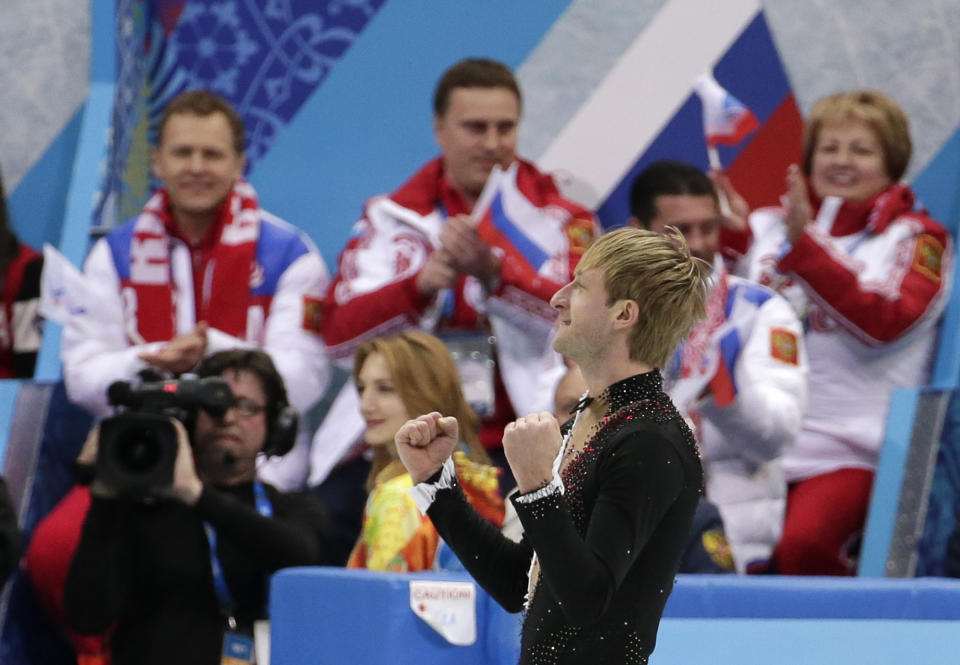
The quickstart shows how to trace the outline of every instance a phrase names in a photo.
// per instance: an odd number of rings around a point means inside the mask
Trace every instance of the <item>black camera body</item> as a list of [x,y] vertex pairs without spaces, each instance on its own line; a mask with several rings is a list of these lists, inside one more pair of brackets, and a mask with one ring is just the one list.
[[151,496],[172,485],[174,469],[178,449],[176,429],[168,418],[173,417],[184,423],[189,433],[192,429],[199,408],[216,417],[221,417],[234,402],[234,396],[227,382],[221,377],[148,382],[137,385],[121,381],[112,383],[108,391],[108,400],[121,412],[101,422],[96,467],[96,478],[122,496],[140,498]]

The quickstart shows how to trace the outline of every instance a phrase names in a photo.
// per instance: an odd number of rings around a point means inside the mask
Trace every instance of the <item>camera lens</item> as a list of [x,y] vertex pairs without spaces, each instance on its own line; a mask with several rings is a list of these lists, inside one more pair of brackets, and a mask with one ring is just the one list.
[[119,495],[136,498],[154,495],[160,490],[171,486],[178,447],[177,431],[168,416],[146,413],[124,413],[102,420],[96,466],[96,476],[105,486],[115,489]]
[[152,471],[158,464],[163,456],[163,444],[155,431],[148,428],[130,433],[130,437],[119,448],[117,455],[117,460],[121,468],[132,474],[139,474]]

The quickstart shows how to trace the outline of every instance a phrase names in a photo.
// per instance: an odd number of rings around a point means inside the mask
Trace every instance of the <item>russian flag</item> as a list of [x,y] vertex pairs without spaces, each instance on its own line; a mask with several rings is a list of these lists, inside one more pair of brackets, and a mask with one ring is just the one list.
[[734,378],[734,368],[742,347],[739,333],[736,329],[732,329],[720,339],[720,356],[718,360],[716,372],[709,382],[711,392],[718,407],[726,407],[735,400],[738,391]]
[[743,346],[742,335],[736,327],[730,327],[720,338],[715,346],[711,342],[709,352],[705,354],[689,353],[687,341],[680,345],[664,369],[664,385],[677,405],[690,405],[699,400],[706,388],[713,397],[715,404],[720,407],[726,407],[734,401],[738,393],[738,387],[735,380],[735,367]]
[[709,74],[703,74],[697,78],[694,88],[701,101],[704,131],[708,146],[725,145],[736,145],[748,134],[760,127],[757,117],[744,105],[726,90]]
[[484,241],[503,250],[507,259],[521,262],[535,273],[553,272],[546,265],[551,259],[562,255],[565,247],[565,238],[562,226],[556,218],[531,202],[517,187],[517,168],[515,163],[505,172],[496,166],[491,174],[473,212],[479,234]]
[[[716,11],[701,12],[693,0],[670,0],[616,63],[536,162],[545,170],[576,174],[575,200],[593,208],[606,229],[623,225],[630,215],[629,196],[633,180],[645,167],[661,159],[682,160],[706,171],[710,152],[715,151],[734,185],[752,209],[780,204],[787,167],[802,157],[802,119],[758,0],[717,3]],[[703,129],[703,104],[692,85],[703,72],[709,72],[753,113],[758,123],[757,130],[735,145],[718,144],[708,148]],[[649,63],[675,44],[676,34],[689,34],[694,29],[699,38],[671,56],[669,67],[649,67]]]

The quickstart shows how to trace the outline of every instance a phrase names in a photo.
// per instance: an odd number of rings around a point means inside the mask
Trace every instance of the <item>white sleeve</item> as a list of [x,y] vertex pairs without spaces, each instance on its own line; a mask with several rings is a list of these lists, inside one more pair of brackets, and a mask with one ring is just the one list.
[[304,328],[304,308],[305,296],[322,300],[329,282],[329,275],[326,267],[318,252],[313,250],[296,259],[281,276],[265,324],[264,349],[271,357],[284,380],[291,405],[302,413],[308,411],[322,396],[330,380],[330,363],[325,346],[319,333]]
[[[734,369],[737,394],[733,402],[722,408],[716,405],[711,395],[701,399],[694,407],[704,417],[710,420],[743,455],[759,464],[778,457],[799,431],[806,408],[808,363],[804,344],[802,326],[789,304],[782,297],[774,296],[761,306],[749,337],[746,341]],[[773,331],[778,329],[791,333],[797,342],[796,363],[776,357],[772,350]]]
[[351,377],[341,388],[313,436],[310,450],[309,471],[307,482],[308,486],[312,487],[322,484],[333,469],[361,439],[364,433],[365,425],[360,410],[359,397]]
[[448,457],[444,462],[441,468],[441,474],[439,478],[436,482],[432,483],[424,481],[409,488],[407,491],[422,514],[426,515],[429,508],[435,499],[437,492],[442,489],[449,489],[455,486],[456,480],[456,472],[454,463],[452,457]]
[[[319,253],[312,247],[310,251],[296,259],[281,275],[265,324],[263,350],[269,354],[284,381],[290,403],[300,414],[304,414],[320,400],[329,383],[331,371],[329,358],[320,334],[304,328],[304,297],[322,299],[329,283],[329,273]],[[294,448],[284,456],[267,459],[258,467],[258,477],[284,491],[291,491],[305,487],[308,474],[312,432],[300,430]],[[207,354],[230,348],[249,347],[253,345],[218,330],[209,330]],[[306,420],[301,416],[301,428]]]
[[61,342],[61,353],[64,379],[68,397],[100,418],[110,413],[106,392],[110,384],[118,380],[133,380],[139,370],[148,367],[138,356],[145,352],[156,352],[163,344],[130,345],[125,329],[123,304],[119,280],[106,239],[99,239],[84,264],[84,274],[103,288],[104,294],[110,294],[97,303],[96,316],[81,313],[73,315],[64,327]]
[[495,314],[492,310],[489,314],[491,326],[497,341],[497,359],[505,388],[515,412],[519,417],[542,411],[553,411],[553,401],[557,385],[567,369],[561,356],[552,349],[553,326],[551,322],[546,330],[540,329],[540,324],[545,322],[532,315],[527,317],[529,325],[523,325],[519,319],[502,316],[500,310]]
[[312,433],[301,430],[298,434],[293,449],[282,457],[266,457],[257,466],[257,477],[261,480],[270,484],[280,491],[287,492],[297,491],[305,488],[309,467],[309,461]]

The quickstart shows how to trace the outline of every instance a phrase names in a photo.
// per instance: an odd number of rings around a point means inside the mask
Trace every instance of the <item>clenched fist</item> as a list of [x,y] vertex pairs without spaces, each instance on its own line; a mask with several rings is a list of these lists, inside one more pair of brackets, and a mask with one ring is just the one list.
[[416,484],[428,479],[438,471],[457,445],[459,428],[456,418],[443,416],[436,411],[408,421],[400,427],[395,436],[396,449],[400,458]]
[[521,493],[526,493],[538,489],[551,481],[553,473],[552,469],[554,460],[562,443],[562,437],[559,426],[553,415],[548,412],[542,412],[518,419],[504,429],[503,445],[505,454]]

